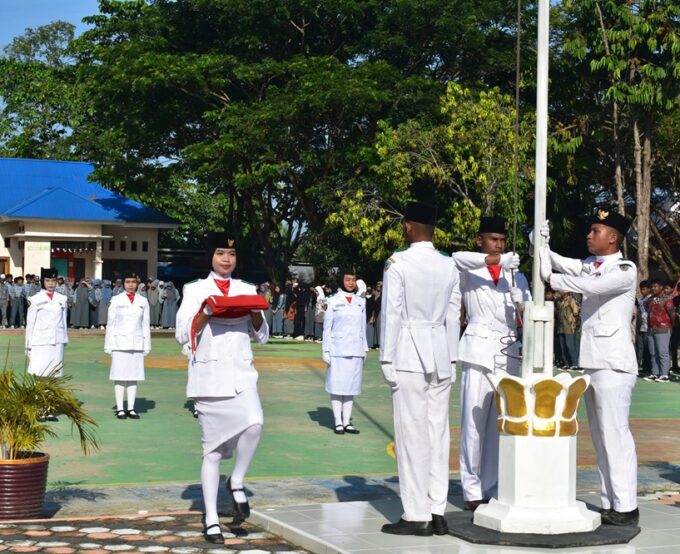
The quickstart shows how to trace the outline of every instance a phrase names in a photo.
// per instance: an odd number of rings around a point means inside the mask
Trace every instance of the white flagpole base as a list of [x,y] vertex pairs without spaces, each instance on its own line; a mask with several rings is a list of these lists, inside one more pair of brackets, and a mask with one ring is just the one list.
[[558,534],[594,531],[601,523],[600,513],[589,511],[584,503],[576,500],[576,437],[546,437],[501,435],[499,447],[499,485],[498,498],[478,507],[474,514],[474,524],[502,532],[515,533]]

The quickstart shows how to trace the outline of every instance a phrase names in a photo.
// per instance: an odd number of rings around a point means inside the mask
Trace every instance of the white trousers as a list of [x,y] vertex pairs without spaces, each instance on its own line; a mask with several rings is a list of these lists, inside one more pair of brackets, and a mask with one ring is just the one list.
[[407,521],[431,521],[432,514],[444,515],[447,501],[449,481],[449,452],[450,448],[449,403],[451,378],[439,379],[435,373],[428,374],[399,371],[398,376],[399,387],[392,394],[396,450],[401,498],[404,511],[402,518]]
[[463,363],[461,383],[461,429],[459,461],[464,500],[471,501],[497,497],[498,480],[499,434],[497,428],[497,413],[495,403],[495,392],[487,376],[492,370],[479,365]]
[[634,440],[629,428],[629,415],[632,392],[637,379],[637,375],[608,369],[586,369],[585,373],[591,377],[590,385],[584,395],[586,404],[590,430],[596,454],[601,483],[601,507],[605,509],[613,509],[620,512],[628,512],[637,508],[637,459]]

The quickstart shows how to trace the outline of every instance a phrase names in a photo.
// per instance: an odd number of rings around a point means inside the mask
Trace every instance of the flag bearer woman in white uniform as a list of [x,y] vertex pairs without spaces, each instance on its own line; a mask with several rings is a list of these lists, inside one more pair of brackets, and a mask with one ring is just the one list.
[[337,294],[328,299],[324,317],[322,346],[323,358],[328,366],[326,377],[326,391],[330,394],[336,434],[357,434],[360,432],[350,423],[354,396],[360,393],[364,360],[368,349],[366,337],[366,299],[356,294],[357,280],[354,270],[345,270],[341,272],[342,282]]
[[[207,233],[206,248],[212,270],[209,276],[186,285],[183,292],[184,299],[177,315],[176,338],[189,356],[187,397],[193,399],[201,429],[203,452],[201,479],[205,509],[204,539],[212,543],[224,543],[219,523],[217,505],[221,459],[236,455],[235,466],[225,486],[232,499],[237,522],[249,517],[250,510],[243,486],[246,473],[257,449],[263,424],[263,413],[257,389],[258,374],[254,366],[250,335],[259,343],[267,343],[269,331],[262,309],[251,309],[262,303],[263,297],[257,295],[255,285],[231,277],[237,265],[236,241],[223,233]],[[216,303],[244,300],[240,310],[223,313],[214,311]]]
[[[140,417],[134,408],[137,390],[137,382],[145,379],[144,357],[151,351],[150,324],[150,309],[148,299],[136,293],[138,283],[136,273],[127,273],[124,277],[124,293],[112,297],[108,310],[105,340],[105,352],[112,357],[109,379],[114,382],[114,390],[116,405],[116,418],[121,419],[139,419]],[[127,411],[124,410],[124,396],[127,391]]]
[[[26,323],[25,346],[29,361],[27,372],[42,378],[53,377],[61,377],[63,373],[64,346],[68,343],[67,326],[67,297],[54,291],[57,285],[57,270],[53,268],[41,268],[41,291],[29,299]],[[48,411],[44,418],[50,421],[57,421],[57,417]]]

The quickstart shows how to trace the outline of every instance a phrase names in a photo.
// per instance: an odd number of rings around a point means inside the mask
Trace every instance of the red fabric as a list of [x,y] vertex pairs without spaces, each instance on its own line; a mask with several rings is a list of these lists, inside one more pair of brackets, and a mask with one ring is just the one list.
[[350,305],[352,301],[352,297],[350,296],[346,296],[346,298],[349,304],[350,302]]
[[265,298],[259,295],[216,296],[212,295],[205,300],[201,305],[191,324],[191,348],[193,353],[196,349],[197,321],[198,317],[207,304],[212,311],[212,317],[217,317],[227,319],[232,319],[242,317],[248,315],[254,310],[264,310],[268,309],[269,305]]
[[646,307],[648,314],[648,325],[650,330],[662,330],[666,329],[670,330],[672,327],[671,315],[674,310],[673,297],[662,295],[650,297],[646,302]]
[[490,275],[494,282],[494,284],[498,284],[498,282],[500,278],[501,266],[497,265],[488,265],[487,268],[490,274]]
[[45,293],[47,294],[50,300],[54,299],[53,298],[54,293],[49,292]]
[[224,296],[228,296],[231,281],[229,280],[220,280],[214,279],[215,284],[216,284]]
[[131,303],[135,302],[134,301],[135,295],[134,293],[126,293]]
[[603,262],[599,261],[595,261],[594,264],[594,265],[596,269],[600,267],[601,266]]

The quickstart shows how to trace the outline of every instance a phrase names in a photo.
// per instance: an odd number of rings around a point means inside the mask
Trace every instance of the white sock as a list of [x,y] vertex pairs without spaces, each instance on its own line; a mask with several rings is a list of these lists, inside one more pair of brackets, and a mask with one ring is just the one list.
[[331,405],[335,423],[335,426],[342,425],[342,399],[343,397],[339,395],[335,395],[331,394]]
[[[241,434],[238,440],[236,448],[236,459],[233,471],[231,477],[231,485],[233,489],[238,488],[243,488],[243,484],[246,473],[254,457],[260,439],[262,428],[262,424],[257,424],[249,427]],[[247,499],[244,491],[238,491],[233,493],[235,501],[241,503],[246,502]]]
[[[215,524],[219,524],[219,519],[217,511],[217,499],[219,486],[220,472],[220,463],[222,456],[219,451],[214,451],[203,456],[201,471],[201,481],[205,510],[205,524],[206,528]],[[219,528],[212,528],[210,533],[219,533]]]
[[350,425],[353,406],[353,396],[343,396],[342,407],[342,422],[343,426]]
[[133,410],[136,398],[137,386],[137,381],[127,381],[127,406],[128,410]]
[[116,407],[117,411],[124,410],[124,404],[123,404],[125,389],[125,381],[114,381],[114,391],[115,395]]

